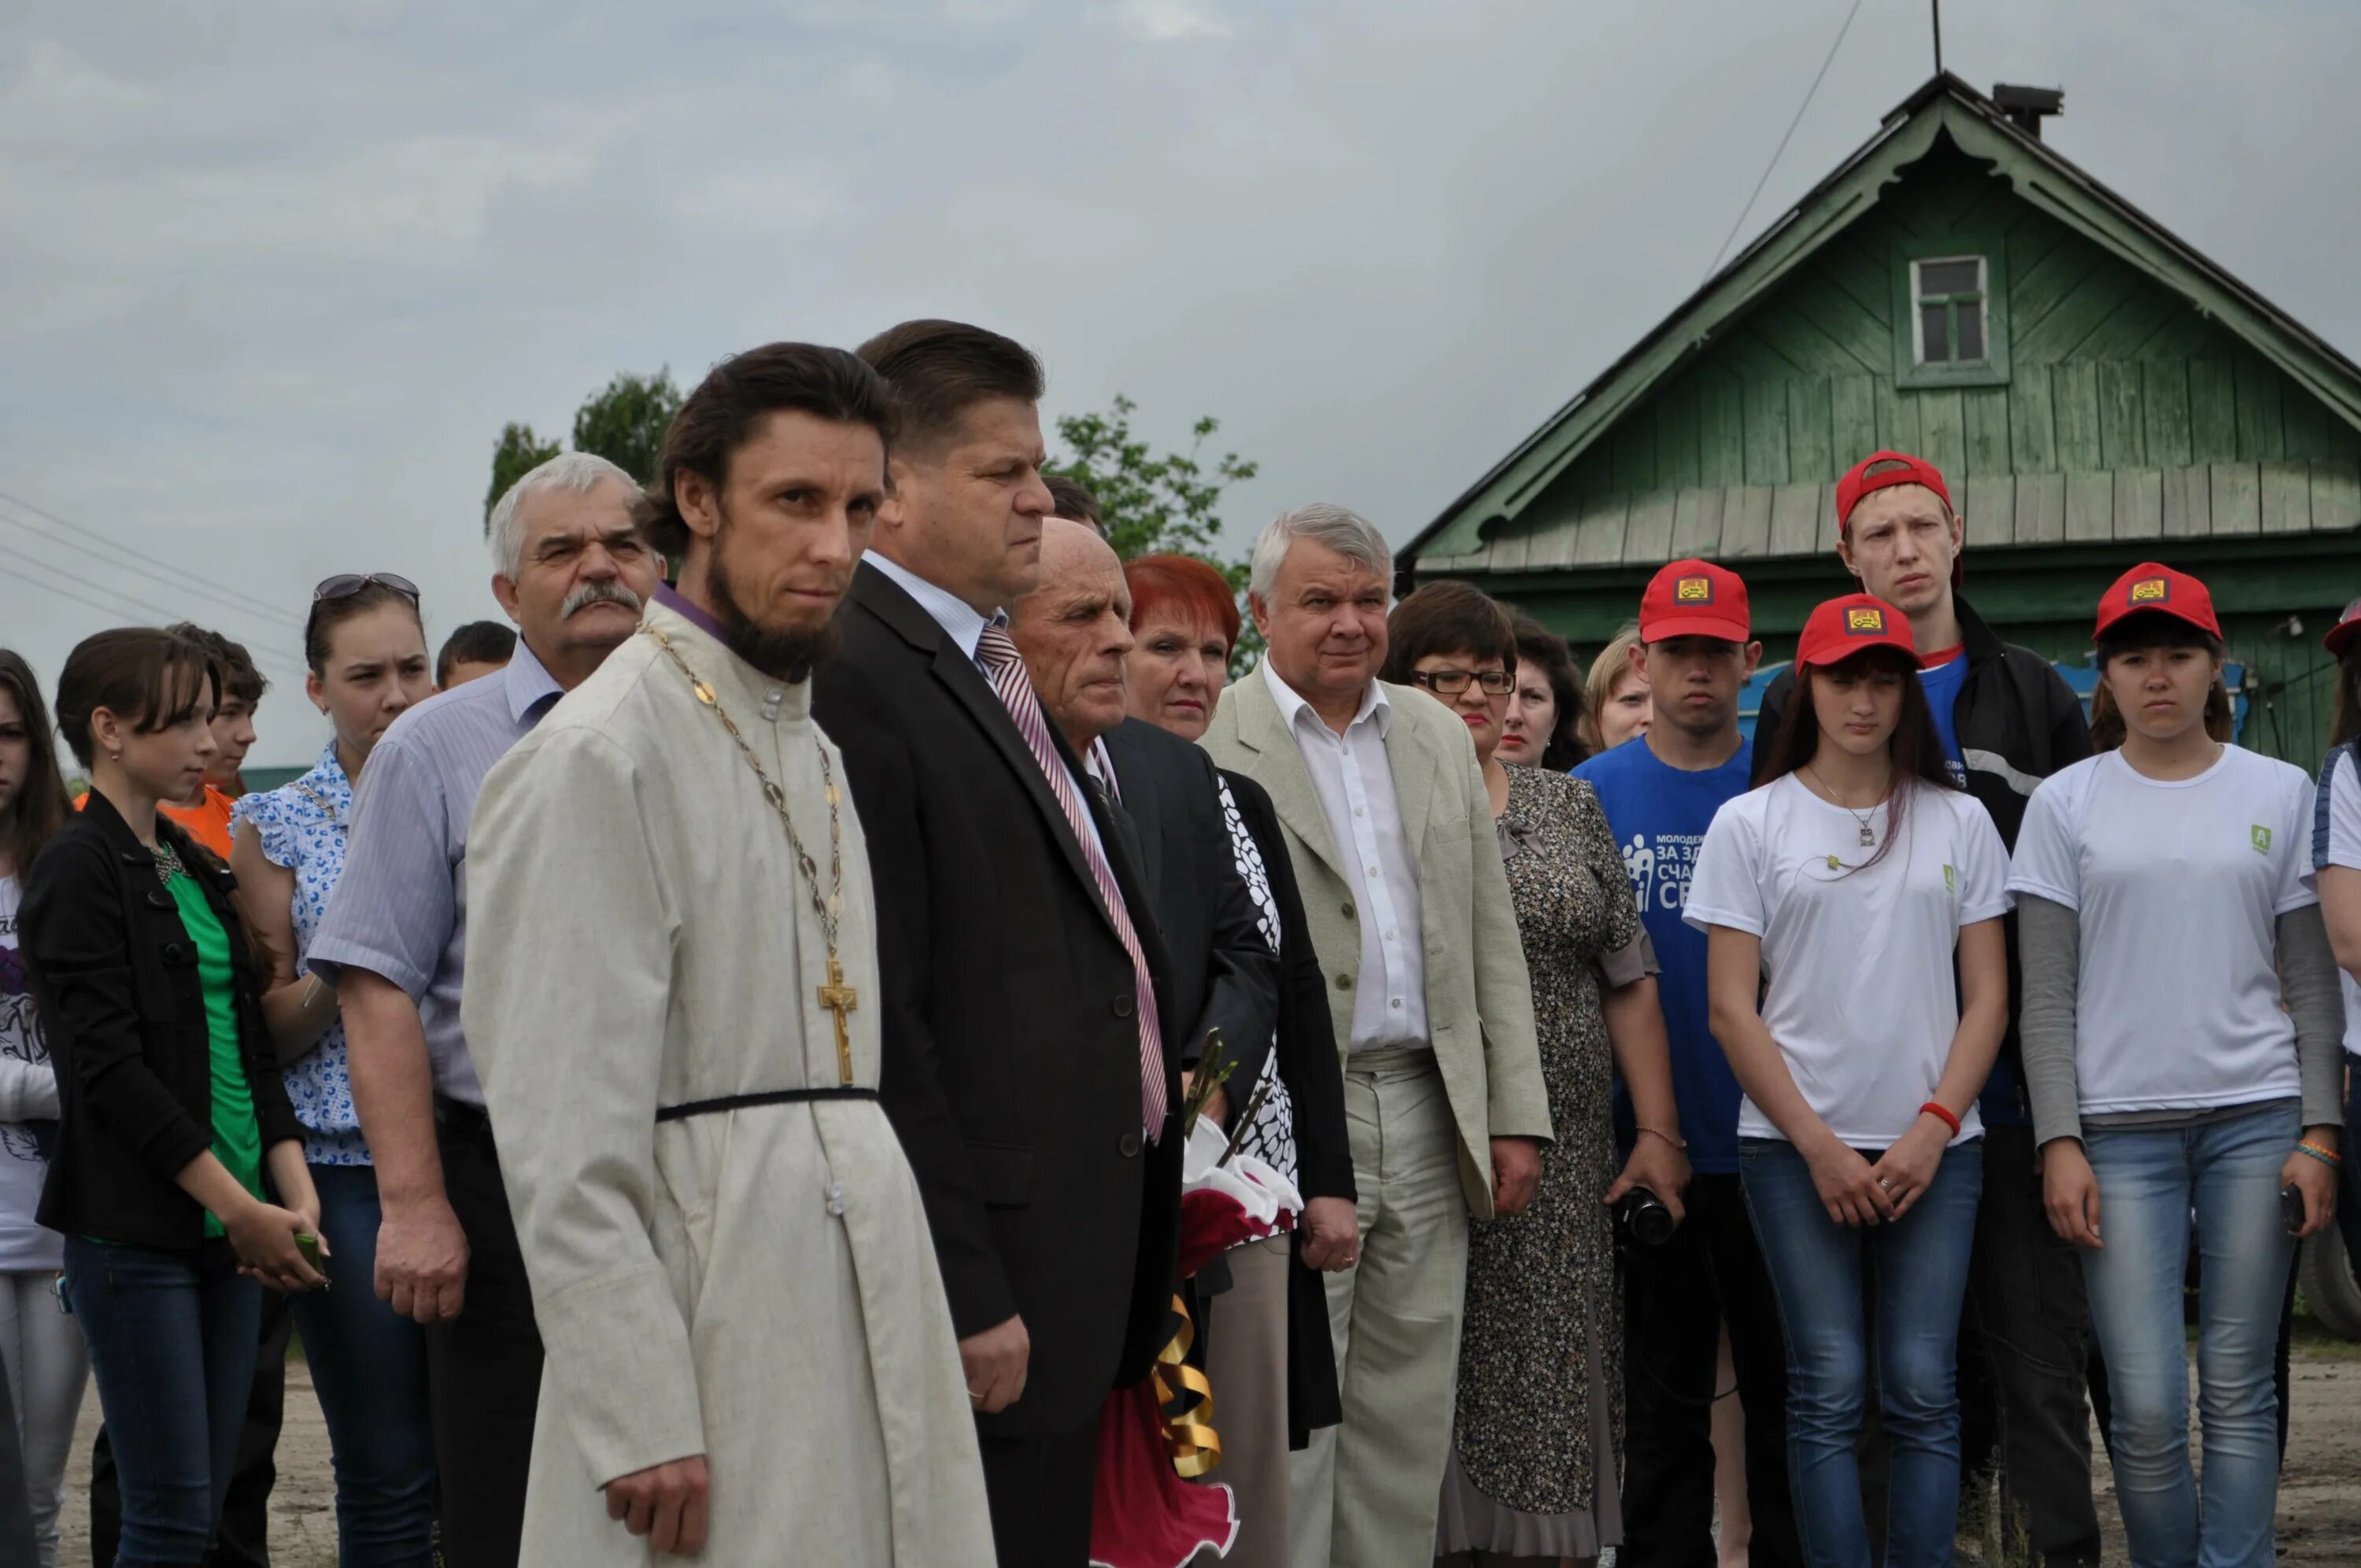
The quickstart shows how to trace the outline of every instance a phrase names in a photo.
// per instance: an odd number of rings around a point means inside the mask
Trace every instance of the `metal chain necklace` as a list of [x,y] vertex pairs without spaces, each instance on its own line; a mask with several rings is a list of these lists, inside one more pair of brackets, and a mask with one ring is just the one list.
[[1859,844],[1862,847],[1873,847],[1876,841],[1872,823],[1876,803],[1866,812],[1854,809],[1843,800],[1806,763],[1800,771],[1809,775],[1814,788],[1832,803],[1854,817],[1859,826]]
[[817,989],[818,1004],[833,1015],[840,1084],[851,1084],[852,1074],[846,1014],[858,1009],[858,991],[844,983],[838,950],[838,925],[844,905],[839,795],[827,746],[815,735],[829,821],[830,841],[829,890],[821,894],[817,867],[795,827],[784,795],[707,681],[697,675],[659,627],[644,623],[641,630],[685,676],[698,702],[716,716],[755,775],[764,795],[785,828],[825,941],[828,981]]
[[176,848],[159,837],[158,842],[151,849],[155,871],[160,884],[169,891],[174,878],[188,875],[187,869]]

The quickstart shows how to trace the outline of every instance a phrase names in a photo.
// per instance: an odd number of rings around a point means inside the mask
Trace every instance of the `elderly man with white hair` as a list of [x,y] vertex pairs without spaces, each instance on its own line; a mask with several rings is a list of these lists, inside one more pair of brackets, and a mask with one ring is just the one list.
[[517,1563],[542,1359],[531,1294],[460,1014],[467,903],[465,867],[470,817],[486,773],[637,629],[661,567],[633,517],[640,487],[610,461],[569,452],[522,476],[495,506],[489,523],[495,597],[521,631],[513,658],[502,673],[440,695],[402,714],[378,742],[354,800],[345,869],[307,955],[311,971],[335,988],[347,1038],[353,1100],[378,1172],[382,1212],[374,1284],[395,1310],[426,1326],[444,1561],[456,1568]]
[[1465,723],[1430,696],[1374,678],[1387,653],[1391,554],[1372,524],[1342,507],[1312,504],[1283,514],[1263,531],[1253,551],[1248,603],[1268,652],[1222,704],[1202,741],[1221,766],[1253,777],[1272,795],[1320,955],[1337,1038],[1345,1044],[1345,1101],[1362,1232],[1357,1268],[1328,1277],[1329,1303],[1345,1420],[1296,1458],[1292,1515],[1298,1568],[1429,1564],[1449,1444],[1471,1218],[1518,1212],[1531,1200],[1540,1170],[1537,1142],[1551,1136],[1526,967],[1485,786]]

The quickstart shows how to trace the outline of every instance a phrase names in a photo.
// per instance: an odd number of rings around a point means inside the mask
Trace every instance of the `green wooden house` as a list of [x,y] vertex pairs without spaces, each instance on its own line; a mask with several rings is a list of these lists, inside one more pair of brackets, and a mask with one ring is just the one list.
[[1965,523],[1966,596],[2004,635],[2066,663],[2083,659],[2098,592],[2130,564],[2154,557],[2204,576],[2215,593],[2250,704],[2245,743],[2310,766],[2323,749],[2334,673],[2317,639],[2361,581],[2361,368],[2045,144],[2038,128],[2058,95],[2000,88],[1996,102],[1945,73],[1894,110],[1871,140],[1660,325],[1469,488],[1400,553],[1402,582],[1459,576],[1527,608],[1581,647],[1596,647],[1633,615],[1643,583],[1664,561],[1696,554],[1745,575],[1768,658],[1785,658],[1809,607],[1850,583],[1834,556],[1833,481],[1855,460],[1882,446],[1916,452],[1942,467]]

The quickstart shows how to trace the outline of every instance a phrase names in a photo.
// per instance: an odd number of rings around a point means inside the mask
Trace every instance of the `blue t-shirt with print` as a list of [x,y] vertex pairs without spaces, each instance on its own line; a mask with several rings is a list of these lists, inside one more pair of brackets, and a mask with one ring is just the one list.
[[[1742,744],[1728,763],[1709,770],[1684,771],[1662,762],[1642,736],[1588,760],[1571,772],[1593,785],[1619,846],[1660,966],[1657,989],[1667,1033],[1682,1134],[1693,1168],[1704,1174],[1734,1174],[1739,1170],[1737,1132],[1741,1089],[1709,1026],[1706,934],[1683,921],[1683,907],[1696,858],[1717,810],[1749,787],[1750,752]],[[1629,1122],[1619,1084],[1619,1120]]]

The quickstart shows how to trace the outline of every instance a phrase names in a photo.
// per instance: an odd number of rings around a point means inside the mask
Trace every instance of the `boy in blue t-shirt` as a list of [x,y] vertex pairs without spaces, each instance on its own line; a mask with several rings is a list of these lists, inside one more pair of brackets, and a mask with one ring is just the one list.
[[[1740,1189],[1737,1125],[1741,1091],[1708,1025],[1706,937],[1682,919],[1693,861],[1717,810],[1749,788],[1750,759],[1738,727],[1738,693],[1762,655],[1751,631],[1746,586],[1734,572],[1695,559],[1670,563],[1651,581],[1641,604],[1639,660],[1648,675],[1653,716],[1650,730],[1573,770],[1595,788],[1620,848],[1661,968],[1657,990],[1666,1025],[1682,1136],[1695,1174],[1686,1197],[1687,1220],[1661,1248],[1631,1247],[1625,1261],[1627,1432],[1620,1565],[1636,1568],[1713,1563],[1714,1458],[1709,1438],[1719,1326],[1727,1321],[1745,1426],[1747,1490],[1753,1528],[1749,1560],[1760,1568],[1793,1568],[1802,1563],[1789,1486],[1785,1444],[1785,1354],[1773,1298]],[[1632,1129],[1631,1136],[1663,1135],[1655,1129]]]

